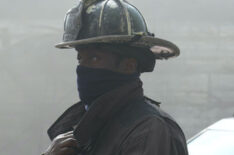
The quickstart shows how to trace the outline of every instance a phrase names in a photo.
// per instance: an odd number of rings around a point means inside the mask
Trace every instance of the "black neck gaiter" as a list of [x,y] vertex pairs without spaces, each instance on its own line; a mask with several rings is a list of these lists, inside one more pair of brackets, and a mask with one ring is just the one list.
[[85,104],[89,106],[95,99],[111,90],[112,90],[118,87],[134,80],[139,79],[140,74],[139,73],[129,74],[124,74],[104,69],[91,68],[79,65],[76,70],[77,76],[77,81],[78,91],[81,101]]

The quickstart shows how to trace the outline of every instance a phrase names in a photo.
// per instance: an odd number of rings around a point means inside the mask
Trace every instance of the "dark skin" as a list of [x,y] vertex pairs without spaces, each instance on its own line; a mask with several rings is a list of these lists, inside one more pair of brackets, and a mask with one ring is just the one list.
[[[79,65],[92,68],[100,68],[109,70],[125,74],[131,74],[137,72],[137,64],[138,66],[136,59],[132,58],[122,58],[119,62],[119,59],[117,55],[112,53],[111,51],[105,51],[100,49],[90,48],[83,49],[85,48],[79,50],[77,58],[78,60]],[[80,149],[76,140],[73,135],[73,131],[71,131],[66,133],[58,135],[52,142],[51,144],[44,155],[76,155],[79,151]]]
[[99,49],[89,48],[87,49],[81,49],[79,50],[77,58],[80,65],[92,68],[101,68],[106,69],[117,72],[125,74],[131,74],[137,71],[137,63],[136,59],[132,58],[122,58],[119,63],[117,63],[118,59],[118,56],[110,51],[101,50]]

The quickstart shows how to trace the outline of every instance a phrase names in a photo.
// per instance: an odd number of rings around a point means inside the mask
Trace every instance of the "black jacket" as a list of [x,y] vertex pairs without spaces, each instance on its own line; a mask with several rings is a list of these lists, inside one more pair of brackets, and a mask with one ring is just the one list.
[[98,98],[86,112],[84,105],[80,102],[74,105],[67,110],[65,112],[48,130],[48,134],[51,140],[62,133],[74,130],[74,134],[82,150],[80,154],[85,155],[188,155],[186,141],[183,132],[176,122],[167,114],[161,110],[158,106],[153,105],[157,103],[143,96],[142,82],[138,81],[134,81],[134,82],[124,85]]

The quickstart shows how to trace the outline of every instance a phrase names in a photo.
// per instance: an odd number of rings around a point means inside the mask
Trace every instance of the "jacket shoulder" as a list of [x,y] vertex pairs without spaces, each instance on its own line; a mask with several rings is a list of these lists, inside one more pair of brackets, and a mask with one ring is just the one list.
[[152,118],[154,117],[161,120],[164,120],[164,118],[170,119],[173,121],[174,121],[172,117],[168,114],[159,108],[159,105],[160,103],[153,100],[147,97],[145,97],[140,100],[134,101],[132,102],[134,103],[130,103],[129,106],[126,107],[119,113],[118,118],[120,122],[123,126],[129,126],[138,122],[138,123],[145,120],[146,119]]
[[[135,147],[135,142],[138,147],[146,144],[149,150],[155,151],[155,146],[149,142],[156,143],[156,139],[160,139],[160,141],[167,140],[166,137],[168,137],[168,141],[163,142],[163,147],[168,147],[173,154],[177,155],[176,152],[182,155],[187,154],[187,149],[186,140],[184,134],[182,130],[175,120],[168,114],[161,109],[150,100],[146,98],[142,101],[134,104],[123,112],[121,122],[126,128],[128,133],[126,137],[125,141],[122,147]],[[147,135],[152,135],[149,137],[155,137],[152,139],[146,139]],[[143,145],[138,144],[141,140]],[[157,145],[161,144],[159,141]]]

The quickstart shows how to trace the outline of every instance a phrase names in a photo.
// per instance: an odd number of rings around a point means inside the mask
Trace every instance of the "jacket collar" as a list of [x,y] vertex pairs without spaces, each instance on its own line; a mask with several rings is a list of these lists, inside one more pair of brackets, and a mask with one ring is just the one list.
[[80,102],[74,105],[64,112],[52,126],[48,129],[48,134],[51,140],[55,138],[59,134],[73,130],[73,126],[77,125],[74,131],[74,135],[78,141],[79,145],[84,148],[91,144],[92,140],[96,137],[98,133],[108,120],[128,104],[133,103],[130,101],[136,100],[143,99],[143,95],[142,82],[139,80],[137,80],[132,82],[125,85],[119,87],[105,94],[94,101],[87,111],[85,110],[84,105]]
[[73,126],[77,124],[80,120],[84,114],[85,113],[85,109],[83,104],[80,102],[77,103],[73,105],[64,112],[52,125],[48,130],[47,132],[50,139],[53,140],[57,135],[73,130]]

